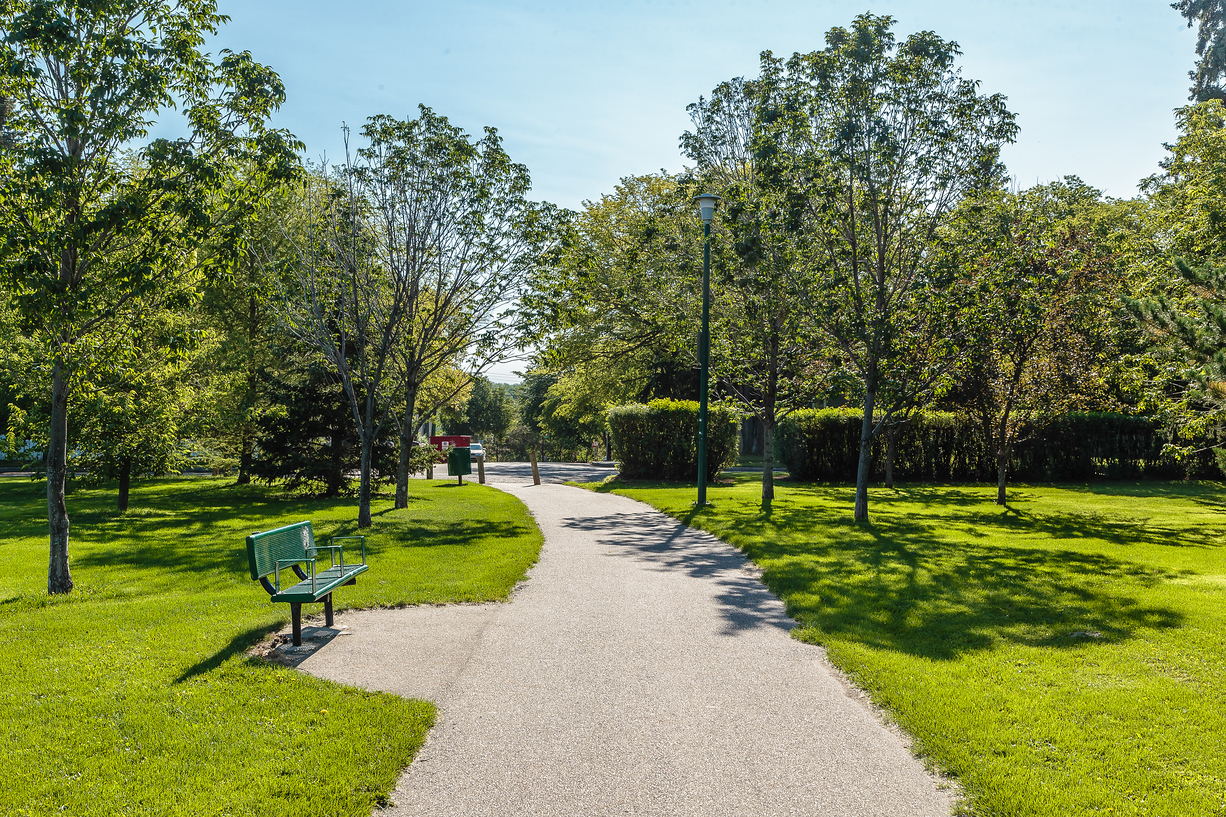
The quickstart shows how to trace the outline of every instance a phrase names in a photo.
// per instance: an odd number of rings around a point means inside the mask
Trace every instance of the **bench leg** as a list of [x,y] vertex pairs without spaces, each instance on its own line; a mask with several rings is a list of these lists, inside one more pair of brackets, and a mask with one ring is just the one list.
[[292,617],[292,642],[293,646],[301,646],[301,603],[291,603]]
[[332,595],[330,592],[324,599],[325,622],[327,627],[332,627],[334,622],[333,612]]

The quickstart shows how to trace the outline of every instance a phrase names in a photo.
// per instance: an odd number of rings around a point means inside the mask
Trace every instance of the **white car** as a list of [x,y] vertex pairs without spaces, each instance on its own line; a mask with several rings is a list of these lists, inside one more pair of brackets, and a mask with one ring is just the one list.
[[485,455],[483,447],[480,442],[472,442],[469,446],[470,456],[471,462],[475,462],[484,461]]

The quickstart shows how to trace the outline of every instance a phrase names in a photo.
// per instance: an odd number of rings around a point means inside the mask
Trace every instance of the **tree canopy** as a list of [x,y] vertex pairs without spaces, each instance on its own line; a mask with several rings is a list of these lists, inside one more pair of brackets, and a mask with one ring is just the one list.
[[1226,98],[1226,93],[1220,85],[1226,68],[1226,41],[1222,38],[1226,32],[1226,5],[1220,0],[1178,0],[1170,5],[1185,17],[1189,28],[1195,26],[1197,30],[1196,54],[1199,58],[1195,67],[1188,75],[1194,82],[1190,89],[1190,98],[1195,101]]
[[[238,167],[259,168],[259,179],[277,180],[290,175],[297,164],[292,137],[269,127],[266,120],[285,98],[278,75],[246,54],[223,51],[215,61],[200,48],[225,20],[211,0],[180,2],[6,0],[0,7],[0,98],[5,99],[7,135],[0,147],[0,228],[6,239],[0,246],[0,279],[24,328],[49,348],[50,427],[46,459],[50,533],[49,592],[68,593],[73,585],[68,564],[69,521],[64,498],[69,396],[83,374],[109,363],[90,354],[89,338],[112,330],[141,299],[156,298],[161,289],[199,261],[194,250],[207,237],[224,235],[235,242],[260,184],[226,185],[226,181]],[[146,138],[155,116],[177,106],[185,115],[188,135],[177,139],[157,139],[131,153],[130,145]]]

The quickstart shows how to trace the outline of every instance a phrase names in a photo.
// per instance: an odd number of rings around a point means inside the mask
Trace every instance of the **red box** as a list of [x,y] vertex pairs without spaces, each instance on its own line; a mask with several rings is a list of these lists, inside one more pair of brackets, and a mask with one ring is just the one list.
[[442,436],[430,436],[430,442],[438,451],[445,451],[450,448],[455,447],[469,447],[471,440],[471,436],[467,435],[444,435]]

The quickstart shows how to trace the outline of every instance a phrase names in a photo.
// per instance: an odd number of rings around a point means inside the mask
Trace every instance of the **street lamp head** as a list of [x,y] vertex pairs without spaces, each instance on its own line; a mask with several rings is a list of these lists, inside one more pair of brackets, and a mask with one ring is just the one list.
[[712,220],[715,207],[720,197],[709,193],[705,193],[694,197],[694,201],[698,203],[701,218],[704,223],[708,223]]

